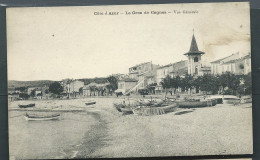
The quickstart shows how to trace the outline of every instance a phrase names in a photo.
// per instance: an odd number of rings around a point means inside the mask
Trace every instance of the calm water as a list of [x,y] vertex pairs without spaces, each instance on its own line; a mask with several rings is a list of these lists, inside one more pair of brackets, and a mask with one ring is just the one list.
[[[69,155],[73,155],[73,148],[82,144],[82,140],[86,133],[90,128],[93,125],[98,121],[95,117],[86,111],[70,113],[71,112],[61,112],[61,120],[53,121],[26,121],[24,117],[25,113],[24,111],[9,111],[9,140],[10,158],[25,159],[38,159],[42,158],[46,159],[53,158],[60,158],[65,157]],[[97,105],[103,105],[108,103],[112,104],[112,100],[106,99],[97,100]]]

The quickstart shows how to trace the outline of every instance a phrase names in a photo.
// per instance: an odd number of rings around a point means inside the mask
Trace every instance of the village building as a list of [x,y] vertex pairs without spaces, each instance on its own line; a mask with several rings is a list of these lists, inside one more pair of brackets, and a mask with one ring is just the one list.
[[[129,72],[128,77],[131,79],[137,80],[138,83],[134,86],[136,91],[138,91],[140,89],[144,89],[150,84],[156,83],[157,71],[157,67],[158,69],[159,65],[152,64],[152,62],[146,62],[134,66],[130,68],[129,67]],[[126,77],[121,80],[123,80],[127,79],[127,77]]]
[[216,60],[212,62],[211,63],[211,73],[214,75],[222,74],[226,72],[230,72],[234,74],[239,75],[247,74],[251,72],[251,57],[250,53],[244,56],[237,52],[238,53],[233,53],[232,55]]
[[187,60],[183,60],[172,64],[172,70],[170,70],[170,76],[172,77],[179,76],[183,76],[188,73],[188,62]]
[[131,92],[137,92],[138,87],[137,89],[138,80],[131,78],[125,78],[118,81],[118,89],[114,92],[119,93],[120,93],[124,94],[128,92],[130,93]]
[[187,60],[183,60],[178,62],[169,64],[164,66],[159,67],[157,70],[157,79],[156,81],[157,85],[155,89],[156,94],[157,93],[161,93],[163,90],[163,88],[161,84],[160,84],[164,78],[168,75],[171,77],[179,76],[183,76],[188,73],[188,62]]
[[103,96],[107,94],[108,92],[106,86],[110,84],[108,83],[104,83],[100,84],[93,82],[87,85],[84,85],[83,89],[82,90],[83,96]]
[[80,93],[80,88],[83,88],[84,86],[84,82],[78,80],[74,80],[68,83],[67,84],[67,88],[66,86],[67,92],[69,95],[72,94],[75,96],[79,95]]
[[9,95],[8,96],[8,101],[12,101],[19,100],[19,94],[18,93],[14,93]]
[[138,80],[138,81],[143,79],[144,75],[148,73],[152,73],[156,74],[156,69],[160,66],[158,65],[152,64],[152,62],[144,62],[146,63],[142,63],[134,66],[130,68],[129,69],[129,78],[135,79]]

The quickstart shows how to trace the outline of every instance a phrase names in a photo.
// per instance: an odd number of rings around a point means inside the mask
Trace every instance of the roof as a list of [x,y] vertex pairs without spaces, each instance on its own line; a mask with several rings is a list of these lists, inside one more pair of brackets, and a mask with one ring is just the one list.
[[219,62],[231,57],[237,55],[238,53],[239,52],[235,53],[234,53],[228,56],[214,61],[210,62],[211,63],[219,63]]
[[130,68],[141,66],[152,62],[143,62],[145,63],[141,63],[131,67]]
[[121,80],[118,81],[131,82],[138,82],[138,80],[130,78],[125,78]]
[[190,48],[189,52],[188,52],[183,55],[200,55],[205,53],[201,51],[199,51],[196,41],[194,34],[193,34]]
[[158,69],[160,69],[172,66],[174,64],[171,63],[163,66],[158,67]]
[[240,62],[246,59],[252,58],[251,57],[251,55],[247,55],[243,57],[240,57],[242,58],[231,60],[223,63],[225,64],[239,62],[240,60]]

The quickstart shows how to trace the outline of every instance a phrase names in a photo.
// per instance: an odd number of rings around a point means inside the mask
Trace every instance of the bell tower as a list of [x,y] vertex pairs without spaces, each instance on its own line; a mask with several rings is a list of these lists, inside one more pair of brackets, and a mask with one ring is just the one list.
[[193,75],[200,75],[201,73],[201,56],[206,53],[199,51],[196,41],[194,34],[194,28],[193,30],[193,34],[191,42],[191,44],[189,52],[188,52],[183,55],[186,55],[188,59],[188,74]]

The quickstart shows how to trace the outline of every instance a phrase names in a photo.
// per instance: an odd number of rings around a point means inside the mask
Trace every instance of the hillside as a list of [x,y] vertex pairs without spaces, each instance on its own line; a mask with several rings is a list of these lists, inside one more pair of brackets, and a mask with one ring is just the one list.
[[8,83],[8,88],[19,87],[42,87],[46,85],[48,86],[55,81],[47,80],[31,81],[23,81],[9,80]]
[[[30,81],[23,81],[9,80],[8,83],[8,88],[23,87],[41,87],[48,86],[52,83],[56,81],[46,80]],[[107,79],[105,78],[85,78],[83,79],[76,79],[82,81],[83,81],[85,85],[89,84],[93,82],[100,84],[101,83],[106,83],[107,81]]]

